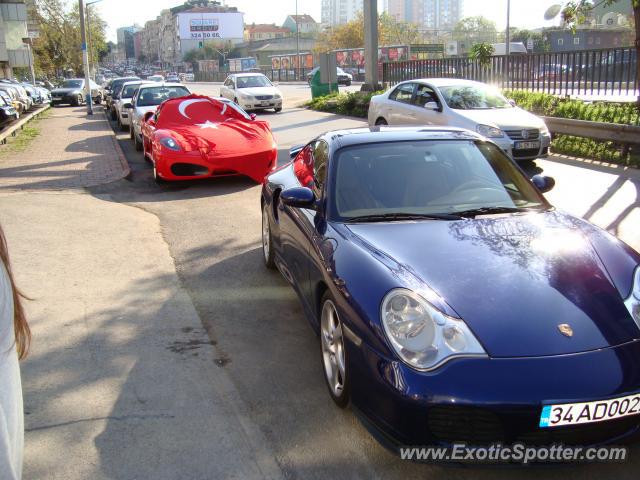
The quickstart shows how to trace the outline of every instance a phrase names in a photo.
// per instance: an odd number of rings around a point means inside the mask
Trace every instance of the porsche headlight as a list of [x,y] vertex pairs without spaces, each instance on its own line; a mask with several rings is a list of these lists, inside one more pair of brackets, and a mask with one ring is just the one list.
[[501,129],[487,125],[482,125],[477,125],[476,129],[478,133],[488,138],[499,138],[505,136]]
[[381,314],[382,324],[389,343],[401,359],[411,367],[421,370],[432,370],[451,358],[462,356],[486,356],[486,352],[463,321],[446,315],[434,307],[418,294],[408,289],[393,289],[384,298],[381,305]]
[[164,137],[160,139],[161,146],[162,145],[171,150],[178,151],[182,150],[181,149],[177,142],[172,138],[168,137]]
[[640,266],[637,266],[634,273],[632,290],[629,296],[625,301],[625,304],[631,315],[636,324],[640,327]]

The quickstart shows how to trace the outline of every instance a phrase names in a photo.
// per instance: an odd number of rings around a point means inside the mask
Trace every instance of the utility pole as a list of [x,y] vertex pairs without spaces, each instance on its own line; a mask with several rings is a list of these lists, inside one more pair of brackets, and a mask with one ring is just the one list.
[[365,83],[362,88],[362,90],[374,91],[378,89],[379,84],[378,73],[378,25],[377,0],[364,0],[363,4],[364,22],[364,44],[365,66]]
[[509,89],[510,75],[510,0],[507,0],[507,17],[505,39],[505,45],[506,63],[507,75],[506,73],[507,83],[506,88]]
[[296,0],[295,5],[295,14],[296,36],[296,66],[297,64],[296,78],[297,80],[300,73],[301,68],[300,63],[299,36],[298,13],[298,1]]
[[88,48],[87,50],[86,30],[84,10],[84,0],[79,0],[79,10],[81,33],[82,50],[84,67],[85,87],[87,110],[87,115],[93,115],[92,99],[91,94],[91,85],[89,67]]

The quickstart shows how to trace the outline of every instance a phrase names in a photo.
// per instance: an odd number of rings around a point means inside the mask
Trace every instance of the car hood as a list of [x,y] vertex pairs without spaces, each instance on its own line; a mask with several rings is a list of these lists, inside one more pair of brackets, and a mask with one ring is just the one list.
[[154,112],[157,110],[158,106],[137,106],[136,108],[135,106],[135,111],[140,117],[144,116],[144,114],[150,111]]
[[275,87],[252,87],[250,88],[246,88],[238,89],[239,93],[256,96],[257,95],[270,95],[281,94]]
[[473,110],[454,110],[457,114],[470,120],[478,124],[490,125],[494,125],[502,129],[511,127],[516,128],[540,128],[545,125],[542,119],[518,107],[508,108]]
[[[640,337],[640,331],[627,311],[622,298],[594,247],[590,237],[603,234],[586,222],[558,212],[532,213],[532,214],[485,217],[455,221],[436,221],[349,224],[347,228],[362,240],[374,258],[385,256],[432,289],[466,322],[491,357],[524,357],[569,354],[619,345]],[[621,264],[626,252],[616,245],[605,253],[608,262]],[[574,333],[570,337],[560,333],[560,324],[568,324]]]

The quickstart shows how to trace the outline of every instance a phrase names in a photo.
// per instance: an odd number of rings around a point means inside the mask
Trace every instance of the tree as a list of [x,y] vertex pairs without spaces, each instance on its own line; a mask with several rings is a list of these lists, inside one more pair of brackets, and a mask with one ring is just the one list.
[[541,32],[537,32],[524,29],[520,30],[516,28],[510,28],[510,42],[521,42],[526,45],[530,38],[533,42],[533,53],[542,53],[550,51],[550,43]]
[[[561,14],[566,25],[574,29],[578,25],[586,22],[595,7],[594,4],[587,0],[574,0],[568,2],[562,9]],[[637,84],[640,85],[640,0],[632,0],[633,13],[635,26],[636,71],[636,76]],[[619,0],[603,0],[598,3],[598,6],[611,6]],[[640,94],[637,100],[638,107],[640,110]]]
[[[77,75],[82,75],[83,69],[80,30],[79,7],[77,1],[70,5],[64,0],[35,0],[29,11],[30,19],[39,25],[40,35],[34,42],[34,65],[38,75],[53,76],[60,75],[66,71],[71,70]],[[88,19],[89,55],[92,62],[98,62],[109,51],[105,42],[105,32],[106,24],[100,17],[95,8],[88,10],[87,19]]]
[[494,22],[481,16],[476,16],[474,17],[466,17],[459,21],[455,26],[452,32],[452,37],[454,40],[463,41],[468,45],[473,45],[479,43],[494,43],[496,39],[497,33],[496,26]]
[[[354,20],[323,31],[319,33],[315,52],[322,53],[338,49],[357,48],[362,48],[364,45],[364,19],[361,11]],[[420,36],[417,25],[407,22],[399,22],[392,16],[385,12],[378,16],[378,41],[379,45],[406,45],[417,42]]]
[[469,53],[469,57],[478,61],[481,66],[486,67],[490,65],[492,55],[494,54],[494,47],[489,43],[480,43],[473,45]]

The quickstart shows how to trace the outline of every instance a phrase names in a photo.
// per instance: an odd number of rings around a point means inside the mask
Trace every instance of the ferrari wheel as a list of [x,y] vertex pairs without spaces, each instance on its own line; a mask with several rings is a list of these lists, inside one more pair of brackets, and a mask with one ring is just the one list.
[[158,174],[155,162],[153,162],[153,178],[157,185],[162,185],[166,183],[164,179],[161,178]]
[[344,342],[343,328],[335,305],[328,291],[326,292],[322,300],[321,322],[320,329],[321,350],[326,382],[331,396],[335,403],[341,408],[345,408],[349,402],[349,382],[346,352]]
[[263,258],[264,262],[267,267],[271,269],[275,268],[274,256],[273,249],[273,243],[271,233],[271,229],[269,217],[268,212],[268,206],[265,202],[262,209],[262,236]]

